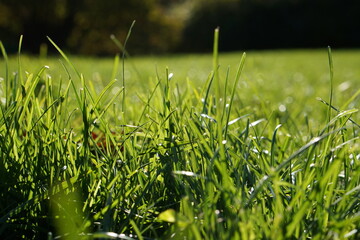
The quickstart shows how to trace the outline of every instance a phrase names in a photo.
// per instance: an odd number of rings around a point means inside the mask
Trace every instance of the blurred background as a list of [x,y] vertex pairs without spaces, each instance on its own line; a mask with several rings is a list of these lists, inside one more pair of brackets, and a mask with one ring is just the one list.
[[[110,38],[113,33],[119,41],[123,43],[132,21],[136,20],[127,48],[130,54],[152,54],[194,52],[208,52],[212,50],[213,32],[216,27],[220,26],[220,51],[232,51],[262,49],[295,48],[323,48],[329,45],[335,48],[358,48],[360,44],[360,1],[356,0],[75,0],[0,0],[0,38],[9,53],[17,51],[19,35],[24,35],[23,51],[27,53],[38,54],[41,47],[46,50],[47,41],[46,36],[50,36],[62,49],[75,54],[102,56],[112,55],[119,50]],[[50,52],[54,49],[49,47]]]

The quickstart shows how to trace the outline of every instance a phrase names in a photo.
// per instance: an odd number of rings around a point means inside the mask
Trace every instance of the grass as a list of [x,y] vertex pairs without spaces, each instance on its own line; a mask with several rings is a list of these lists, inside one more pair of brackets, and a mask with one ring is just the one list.
[[[217,44],[214,45],[214,55],[195,55],[131,58],[126,60],[122,69],[121,59],[91,59],[67,56],[59,49],[62,58],[39,59],[21,55],[21,41],[18,56],[8,58],[2,45],[1,78],[0,157],[0,235],[2,239],[278,239],[359,239],[360,205],[359,117],[357,111],[359,69],[359,51],[274,51],[242,53],[217,54]],[[126,85],[124,91],[122,79],[123,72]]]

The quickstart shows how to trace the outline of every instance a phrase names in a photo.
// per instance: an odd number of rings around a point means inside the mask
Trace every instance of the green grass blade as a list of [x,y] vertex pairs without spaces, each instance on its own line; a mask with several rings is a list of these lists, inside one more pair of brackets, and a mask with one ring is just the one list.
[[228,111],[227,116],[225,130],[224,132],[225,140],[227,135],[229,123],[230,119],[231,111],[233,104],[235,94],[238,84],[243,68],[245,63],[246,53],[243,53],[242,57],[239,64],[235,79],[232,89],[231,95],[229,103]]
[[61,55],[65,60],[71,67],[77,75],[79,79],[82,79],[81,75],[75,67],[67,56],[55,42],[49,37],[47,37],[47,38],[50,42],[56,49]]
[[332,54],[330,46],[328,48],[328,58],[329,64],[330,82],[330,87],[329,102],[329,106],[328,108],[327,119],[329,123],[331,118],[331,112],[332,108],[331,107],[333,104],[333,65]]

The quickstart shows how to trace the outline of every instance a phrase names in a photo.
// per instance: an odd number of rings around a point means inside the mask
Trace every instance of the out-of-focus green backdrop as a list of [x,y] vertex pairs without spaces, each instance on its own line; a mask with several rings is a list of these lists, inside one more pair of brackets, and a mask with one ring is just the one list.
[[128,47],[130,53],[142,53],[206,52],[211,50],[213,29],[219,26],[221,30],[220,47],[223,51],[258,49],[291,48],[312,48],[325,47],[329,45],[336,48],[352,48],[360,46],[360,1],[356,0],[75,0],[0,0],[0,39],[10,53],[17,50],[19,36],[24,35],[23,50],[32,53],[38,53],[41,45],[48,42],[45,36],[49,36],[64,49],[76,54],[108,55],[119,51],[109,37],[113,34],[123,43],[132,21],[136,20]]

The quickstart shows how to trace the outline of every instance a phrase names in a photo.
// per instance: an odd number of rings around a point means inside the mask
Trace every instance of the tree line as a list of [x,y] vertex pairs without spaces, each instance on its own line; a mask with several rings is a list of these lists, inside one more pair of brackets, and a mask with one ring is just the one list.
[[136,20],[136,26],[134,27],[129,47],[136,52],[165,52],[170,50],[177,44],[179,33],[179,25],[176,20],[166,13],[170,3],[176,4],[177,0],[168,1],[150,0],[77,0],[35,0],[31,1],[25,0],[0,0],[0,40],[12,50],[16,49],[19,36],[24,35],[24,49],[33,52],[38,51],[40,44],[47,42],[46,36],[50,37],[62,47],[74,53],[85,54],[95,54],[99,55],[112,53],[118,49],[110,39],[111,34],[120,40],[124,40],[133,21]]
[[77,54],[88,54],[103,55],[112,54],[118,50],[116,46],[109,38],[112,34],[123,43],[132,21],[136,20],[127,49],[134,53],[154,53],[210,51],[212,46],[212,37],[214,28],[220,26],[220,48],[225,51],[256,49],[281,48],[306,48],[325,47],[329,45],[336,47],[360,47],[360,14],[360,1],[352,0],[199,0],[79,0],[75,1],[67,0],[16,0],[0,0],[0,39],[9,51],[16,51],[19,36],[24,35],[24,50],[34,53],[38,52],[41,44],[47,42],[46,35],[50,37],[63,48]]

